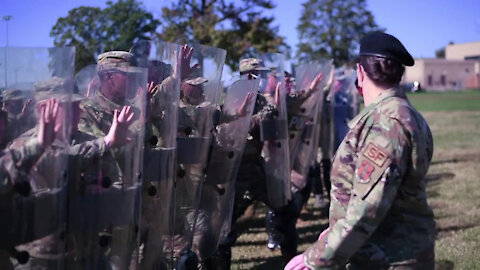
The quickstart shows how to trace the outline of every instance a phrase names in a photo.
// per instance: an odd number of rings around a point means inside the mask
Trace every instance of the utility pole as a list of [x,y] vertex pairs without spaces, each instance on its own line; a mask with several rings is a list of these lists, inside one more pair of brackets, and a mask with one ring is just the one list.
[[8,15],[6,15],[2,17],[2,20],[6,22],[6,39],[5,56],[5,61],[4,65],[5,73],[5,88],[7,88],[7,59],[8,41],[9,34],[8,31],[8,23],[12,18],[12,16]]

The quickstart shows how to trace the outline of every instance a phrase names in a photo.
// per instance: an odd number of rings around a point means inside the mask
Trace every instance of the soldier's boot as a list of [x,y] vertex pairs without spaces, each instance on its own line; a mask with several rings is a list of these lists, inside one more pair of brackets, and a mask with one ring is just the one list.
[[175,269],[180,270],[196,270],[198,266],[198,259],[196,255],[193,251],[189,250],[185,250],[185,251],[181,253],[177,261],[176,260],[176,265]]
[[280,234],[277,230],[276,222],[277,223],[278,223],[277,219],[279,218],[278,214],[276,213],[272,210],[268,210],[266,214],[265,221],[265,225],[268,237],[267,246],[267,248],[271,250],[272,251],[278,248],[281,248],[280,241]]
[[288,263],[293,257],[297,255],[298,238],[295,225],[296,225],[296,218],[289,216],[287,221],[284,219],[283,225],[280,229],[282,235],[281,239],[283,240],[280,242],[282,257],[284,263]]
[[281,247],[282,259],[286,265],[289,261],[296,255],[298,242],[298,238],[296,228],[296,222],[300,214],[301,209],[303,204],[303,197],[301,192],[297,192],[293,194],[292,199],[287,206],[284,207],[277,211],[274,224],[275,230],[279,233],[280,247]]
[[214,255],[210,258],[209,259],[210,261],[206,269],[211,270],[226,270],[230,269],[231,265],[231,246],[229,245],[224,245],[220,244],[217,250]]

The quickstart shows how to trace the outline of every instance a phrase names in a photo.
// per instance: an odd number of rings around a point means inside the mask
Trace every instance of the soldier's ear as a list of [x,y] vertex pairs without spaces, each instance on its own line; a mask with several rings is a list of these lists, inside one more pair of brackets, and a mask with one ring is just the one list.
[[358,62],[356,65],[356,74],[358,85],[358,87],[363,87],[363,83],[365,75],[365,70],[364,72],[363,66],[361,66]]

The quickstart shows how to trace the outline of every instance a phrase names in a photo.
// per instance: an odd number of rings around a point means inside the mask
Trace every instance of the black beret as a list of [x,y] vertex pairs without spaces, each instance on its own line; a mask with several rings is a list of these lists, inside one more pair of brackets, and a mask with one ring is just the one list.
[[403,65],[408,66],[413,66],[415,61],[399,40],[393,36],[382,32],[377,31],[368,34],[361,39],[360,44],[360,56],[375,56],[392,59],[397,61]]

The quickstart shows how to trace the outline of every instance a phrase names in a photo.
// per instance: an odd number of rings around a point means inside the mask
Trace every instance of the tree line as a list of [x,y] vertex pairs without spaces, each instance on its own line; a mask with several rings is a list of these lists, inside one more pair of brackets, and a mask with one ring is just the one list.
[[308,61],[323,58],[332,58],[336,66],[352,63],[358,45],[358,40],[368,32],[381,29],[377,24],[372,13],[367,9],[366,0],[306,0],[302,5],[302,14],[297,26],[299,41],[295,55],[291,56],[291,49],[283,37],[278,34],[279,27],[275,24],[273,16],[265,15],[266,11],[274,10],[276,4],[271,0],[179,0],[162,7],[160,18],[157,18],[139,2],[135,0],[120,0],[116,2],[108,1],[105,8],[81,6],[70,10],[67,16],[59,18],[49,34],[54,38],[54,46],[72,46],[76,48],[75,71],[95,62],[95,56],[105,51],[114,50],[128,50],[138,39],[159,39],[180,44],[194,42],[228,50],[226,64],[233,70],[237,70],[239,60],[257,53],[278,52],[285,54],[288,58],[294,57],[300,61]]

